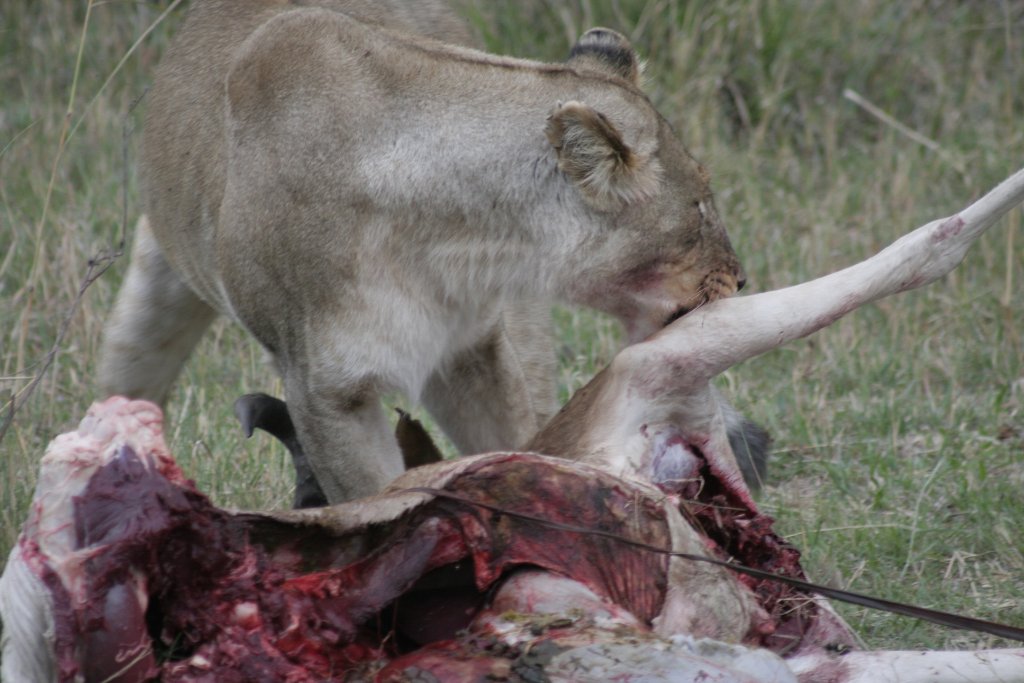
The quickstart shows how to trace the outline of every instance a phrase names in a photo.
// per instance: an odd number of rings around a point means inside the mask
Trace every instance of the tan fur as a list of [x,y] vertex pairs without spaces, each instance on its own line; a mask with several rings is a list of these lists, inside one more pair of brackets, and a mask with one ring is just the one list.
[[659,329],[674,312],[734,292],[743,274],[716,214],[706,177],[639,89],[639,61],[623,37],[603,29],[584,35],[567,64],[555,65],[498,57],[434,40],[468,42],[466,31],[440,2],[195,0],[148,96],[141,172],[149,228],[141,225],[129,274],[106,333],[99,374],[102,390],[163,401],[180,367],[216,311],[242,323],[275,358],[300,439],[327,497],[336,502],[376,491],[401,470],[401,460],[378,401],[381,391],[396,389],[422,400],[464,451],[510,448],[526,441],[553,410],[553,358],[546,308],[554,299],[589,305],[617,315],[636,339]]

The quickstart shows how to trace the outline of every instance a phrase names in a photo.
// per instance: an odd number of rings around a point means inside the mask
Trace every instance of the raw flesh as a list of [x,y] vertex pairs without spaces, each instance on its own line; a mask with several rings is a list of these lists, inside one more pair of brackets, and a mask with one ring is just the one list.
[[[5,621],[11,613],[10,583],[21,579],[48,603],[53,620],[52,681],[279,681],[414,680],[420,671],[442,681],[531,680],[532,673],[565,669],[569,651],[596,666],[630,643],[674,663],[695,658],[705,670],[735,677],[727,661],[712,665],[695,641],[665,640],[663,627],[684,620],[691,635],[766,645],[784,620],[760,610],[752,593],[724,570],[706,566],[690,572],[669,571],[673,559],[607,536],[585,535],[440,497],[405,491],[409,486],[430,487],[509,511],[595,529],[643,545],[694,552],[714,547],[706,536],[680,534],[681,517],[674,503],[655,488],[622,480],[595,468],[531,454],[506,452],[413,469],[378,498],[328,508],[277,513],[231,513],[214,507],[181,472],[163,444],[159,409],[145,402],[113,398],[94,406],[76,432],[57,437],[43,459],[39,490],[3,581]],[[691,606],[686,619],[666,612],[671,593],[688,592]]]

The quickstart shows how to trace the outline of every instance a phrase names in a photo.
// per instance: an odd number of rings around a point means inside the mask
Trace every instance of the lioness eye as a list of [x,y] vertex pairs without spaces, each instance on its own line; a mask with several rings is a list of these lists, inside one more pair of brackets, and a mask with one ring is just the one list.
[[703,201],[697,201],[696,204],[697,207],[702,219],[706,219],[707,218],[705,205]]

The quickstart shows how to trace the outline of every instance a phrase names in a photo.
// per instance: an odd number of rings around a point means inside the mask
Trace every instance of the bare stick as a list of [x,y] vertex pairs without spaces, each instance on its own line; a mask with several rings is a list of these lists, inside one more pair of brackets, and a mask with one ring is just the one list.
[[942,149],[939,143],[910,128],[873,104],[854,90],[848,88],[843,91],[843,96],[876,118],[917,143],[937,153],[941,153]]
[[954,156],[934,140],[912,129],[872,103],[854,90],[848,88],[843,91],[843,96],[883,123],[889,126],[901,134],[932,151],[956,170],[965,180],[969,179],[965,165],[961,159]]

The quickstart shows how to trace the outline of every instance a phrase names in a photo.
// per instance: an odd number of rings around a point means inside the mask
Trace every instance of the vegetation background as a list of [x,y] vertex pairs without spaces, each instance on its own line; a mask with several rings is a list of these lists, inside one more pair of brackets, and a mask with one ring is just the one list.
[[[712,168],[718,203],[756,292],[792,284],[863,259],[913,227],[957,210],[1020,166],[1024,155],[1024,2],[1004,0],[807,1],[789,0],[463,0],[462,9],[493,52],[560,61],[577,35],[595,24],[627,33],[647,59],[648,92],[694,153]],[[815,579],[866,593],[1024,626],[1024,301],[1024,243],[1018,210],[981,240],[956,272],[933,286],[860,310],[824,332],[734,368],[721,381],[737,406],[770,429],[774,437],[771,470],[759,502],[777,519],[779,531],[804,550],[805,566]],[[31,501],[38,460],[50,438],[76,424],[94,397],[94,368],[102,324],[128,263],[122,256],[79,297],[90,263],[128,237],[139,209],[133,170],[139,112],[134,109],[183,10],[171,2],[5,0],[0,5],[0,410],[4,419],[23,402],[0,443],[0,553],[5,558]],[[235,397],[252,390],[281,391],[257,347],[234,326],[220,323],[208,334],[180,381],[168,408],[166,439],[187,472],[220,506],[283,507],[290,502],[291,474],[282,449],[263,436],[244,441],[230,410]],[[621,341],[615,323],[591,313],[559,310],[561,380],[566,396],[611,358]],[[951,631],[880,613],[839,606],[849,622],[875,647],[972,647],[1005,644],[984,635]]]

